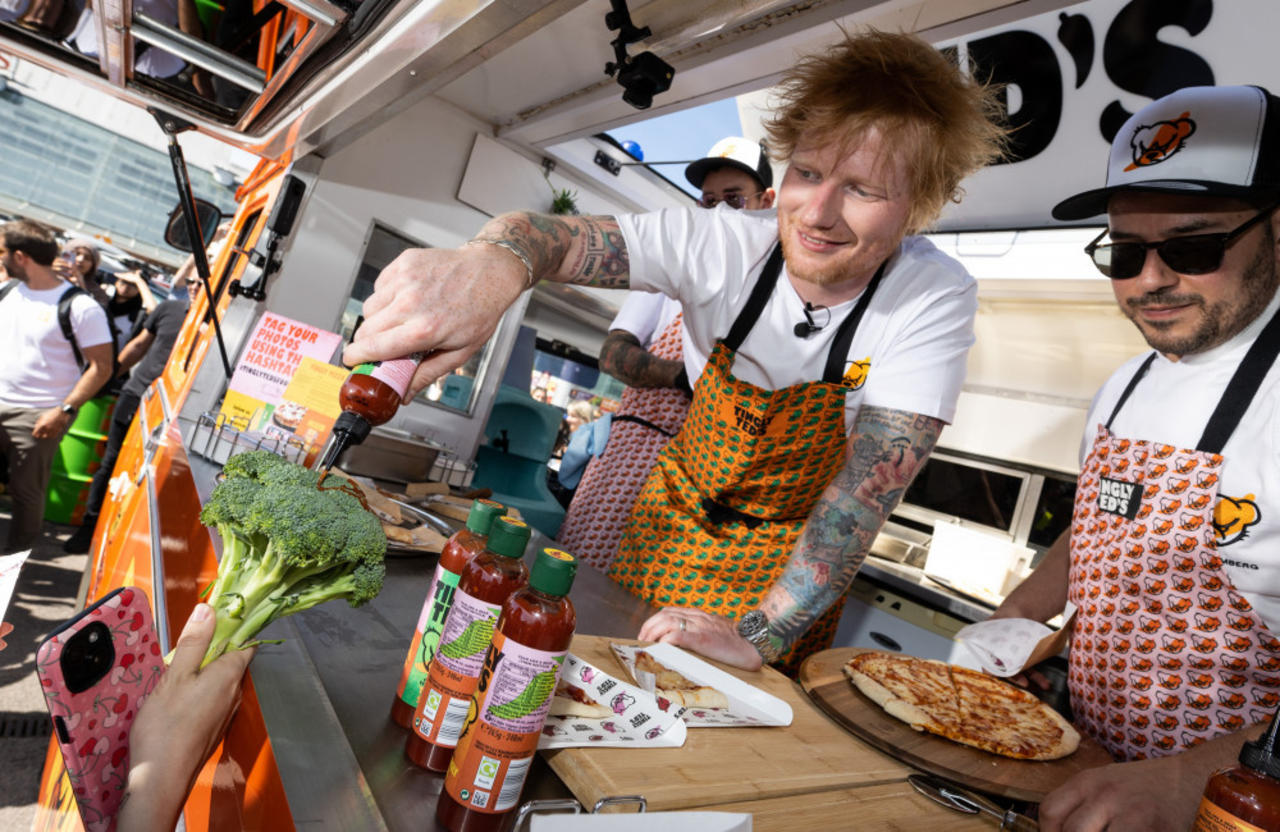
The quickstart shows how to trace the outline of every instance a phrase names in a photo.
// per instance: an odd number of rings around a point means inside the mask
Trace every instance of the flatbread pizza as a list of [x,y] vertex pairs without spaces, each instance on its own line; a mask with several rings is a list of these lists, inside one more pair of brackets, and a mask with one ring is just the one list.
[[1081,737],[1062,716],[1028,692],[996,678],[958,666],[886,652],[870,651],[856,655],[843,669],[856,688],[891,715],[919,731],[927,731],[954,741],[1014,759],[1053,760],[1075,752]]
[[683,707],[701,709],[727,709],[730,705],[724,693],[714,688],[691,681],[678,672],[667,667],[642,650],[637,652],[635,662],[636,682],[640,683],[639,673],[648,673],[653,675],[655,680],[654,689],[655,694]]
[[603,719],[614,715],[613,711],[608,707],[598,702],[581,689],[560,681],[555,688],[548,716],[565,716],[594,719]]

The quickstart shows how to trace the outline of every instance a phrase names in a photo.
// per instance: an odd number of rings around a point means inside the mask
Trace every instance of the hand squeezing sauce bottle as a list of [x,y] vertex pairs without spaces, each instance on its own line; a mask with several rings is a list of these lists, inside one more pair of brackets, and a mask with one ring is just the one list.
[[472,694],[474,690],[503,605],[512,594],[525,586],[528,580],[528,570],[521,558],[531,533],[529,527],[521,521],[502,516],[493,522],[485,550],[468,564],[463,572],[434,657],[415,709],[411,732],[406,744],[406,754],[415,764],[437,772],[444,772],[462,731]]
[[495,832],[503,827],[509,813],[516,808],[576,626],[576,615],[568,594],[576,574],[577,558],[558,549],[547,548],[539,552],[527,586],[509,597],[503,608],[469,708],[464,729],[448,769],[436,811],[438,821],[453,832]]
[[339,401],[342,411],[335,423],[329,440],[315,467],[318,471],[327,472],[349,446],[362,443],[373,428],[389,421],[398,411],[422,357],[416,354],[405,358],[361,364],[353,369],[339,390]]
[[473,502],[465,527],[450,537],[442,549],[430,588],[423,605],[398,686],[391,710],[391,719],[405,729],[411,728],[415,707],[428,674],[428,668],[435,652],[462,573],[469,562],[484,549],[493,521],[507,512],[505,506],[490,500],[478,499]]
[[1208,780],[1191,832],[1280,832],[1280,748],[1276,748],[1280,714],[1279,710],[1273,717],[1266,733],[1260,739],[1244,743],[1239,756],[1239,765],[1216,772]]

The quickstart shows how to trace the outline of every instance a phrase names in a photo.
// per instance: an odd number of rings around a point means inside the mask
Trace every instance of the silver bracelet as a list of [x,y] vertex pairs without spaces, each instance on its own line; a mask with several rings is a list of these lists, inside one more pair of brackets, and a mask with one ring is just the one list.
[[519,259],[526,271],[526,281],[524,286],[525,290],[532,288],[538,281],[530,258],[514,244],[505,240],[474,239],[469,241],[465,245],[481,244],[499,247],[511,253]]

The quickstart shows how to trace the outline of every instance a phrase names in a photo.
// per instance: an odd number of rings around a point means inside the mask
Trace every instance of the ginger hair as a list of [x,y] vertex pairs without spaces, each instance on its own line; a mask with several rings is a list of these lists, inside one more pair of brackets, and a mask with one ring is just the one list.
[[963,192],[959,185],[966,176],[1006,155],[1008,129],[1002,124],[1001,88],[978,82],[961,71],[955,60],[914,35],[869,30],[849,36],[824,52],[802,58],[781,80],[777,114],[765,124],[771,151],[779,161],[789,159],[799,145],[817,134],[851,152],[872,129],[880,132],[885,147],[900,155],[910,182],[912,204],[907,222],[906,233],[919,233],[935,221],[948,201],[959,201]]

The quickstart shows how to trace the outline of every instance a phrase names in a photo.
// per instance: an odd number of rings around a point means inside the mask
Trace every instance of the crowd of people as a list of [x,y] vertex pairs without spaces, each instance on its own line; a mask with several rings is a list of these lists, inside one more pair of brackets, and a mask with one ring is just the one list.
[[173,298],[159,302],[143,270],[123,270],[106,279],[98,245],[90,238],[74,237],[60,245],[54,229],[25,219],[0,224],[0,349],[7,358],[0,367],[0,452],[6,463],[12,515],[4,551],[13,552],[30,548],[40,534],[53,457],[82,405],[99,396],[117,396],[107,448],[90,492],[83,526],[64,544],[68,552],[86,552],[120,444],[143,391],[161,372],[186,311],[186,287],[175,282]]

